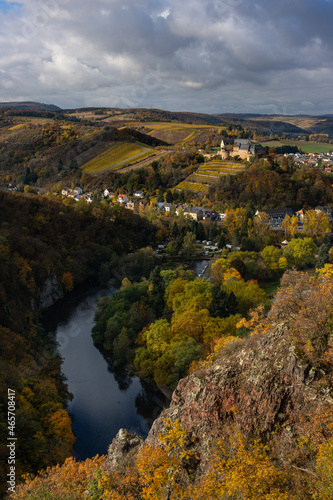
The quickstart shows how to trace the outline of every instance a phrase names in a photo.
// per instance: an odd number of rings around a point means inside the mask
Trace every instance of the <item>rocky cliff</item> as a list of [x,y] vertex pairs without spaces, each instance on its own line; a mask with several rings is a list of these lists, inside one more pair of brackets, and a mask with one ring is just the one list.
[[[331,385],[332,373],[299,358],[285,326],[280,325],[264,336],[258,335],[253,336],[244,341],[237,341],[228,346],[222,357],[207,369],[197,371],[180,381],[174,393],[170,405],[154,423],[145,442],[155,447],[159,442],[158,434],[165,433],[165,419],[173,422],[177,421],[197,439],[196,451],[199,458],[200,467],[204,467],[205,460],[212,443],[226,434],[230,428],[237,429],[244,435],[250,437],[259,437],[266,441],[276,440],[279,458],[290,457],[298,439],[316,431],[314,421],[320,421],[320,416],[332,408],[333,402]],[[112,461],[112,446],[109,457]],[[319,433],[324,432],[321,426]]]
[[50,274],[43,287],[40,294],[39,304],[38,309],[41,310],[48,308],[61,298],[63,298],[64,294],[62,289],[56,276],[55,273],[50,273]]

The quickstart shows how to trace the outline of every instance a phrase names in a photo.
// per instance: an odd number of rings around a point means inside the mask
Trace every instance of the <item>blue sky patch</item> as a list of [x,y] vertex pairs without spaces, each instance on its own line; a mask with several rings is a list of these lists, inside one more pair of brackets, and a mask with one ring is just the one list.
[[22,5],[22,4],[14,2],[8,2],[5,0],[0,0],[0,12],[4,13],[8,13],[10,11],[15,9],[15,10],[23,6]]

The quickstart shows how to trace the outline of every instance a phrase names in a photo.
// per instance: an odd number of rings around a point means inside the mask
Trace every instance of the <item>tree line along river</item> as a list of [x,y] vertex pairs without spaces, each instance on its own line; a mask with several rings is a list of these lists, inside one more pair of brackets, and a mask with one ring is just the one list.
[[[77,290],[52,306],[44,315],[43,323],[46,330],[55,332],[59,352],[63,360],[62,370],[73,398],[69,403],[68,409],[72,422],[72,428],[75,435],[74,454],[80,461],[98,454],[105,454],[111,442],[121,427],[140,434],[145,439],[153,422],[164,407],[168,406],[169,400],[157,390],[144,384],[138,377],[132,377],[124,370],[114,369],[110,360],[99,351],[93,343],[91,332],[94,325],[94,318],[98,300],[105,295],[111,296],[117,291],[117,287],[110,286],[109,288],[93,287]],[[193,268],[200,277],[207,266],[207,260],[194,263]]]

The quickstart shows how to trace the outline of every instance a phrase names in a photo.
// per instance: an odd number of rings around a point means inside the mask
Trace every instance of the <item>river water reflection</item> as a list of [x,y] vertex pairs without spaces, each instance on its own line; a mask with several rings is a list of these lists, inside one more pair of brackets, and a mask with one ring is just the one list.
[[56,337],[59,344],[59,351],[63,359],[62,371],[66,378],[69,390],[73,395],[73,399],[69,404],[68,410],[72,418],[72,428],[76,438],[74,449],[75,456],[81,460],[99,454],[105,454],[109,445],[121,427],[135,432],[145,438],[152,423],[159,414],[162,408],[167,406],[168,400],[161,394],[145,387],[137,377],[131,377],[124,371],[113,371],[110,365],[98,349],[94,346],[91,335],[97,303],[102,296],[111,295],[115,292],[116,288],[103,289],[96,288],[86,292],[74,295],[59,302],[48,311],[45,322],[49,330],[56,331]]

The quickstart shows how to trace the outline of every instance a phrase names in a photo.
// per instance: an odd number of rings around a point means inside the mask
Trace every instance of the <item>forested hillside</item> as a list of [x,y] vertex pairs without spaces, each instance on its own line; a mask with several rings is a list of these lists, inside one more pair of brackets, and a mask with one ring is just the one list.
[[61,462],[70,455],[74,439],[66,406],[69,396],[65,382],[60,373],[61,362],[54,341],[40,326],[39,319],[41,310],[85,280],[90,279],[103,281],[110,278],[110,261],[112,257],[146,245],[154,241],[154,231],[150,225],[134,214],[117,207],[113,210],[98,204],[70,207],[58,202],[35,196],[28,196],[0,191],[0,292],[1,412],[0,430],[1,436],[1,485],[3,490],[8,469],[7,426],[7,390],[12,389],[16,394],[16,433],[21,443],[17,446],[16,467],[17,480],[22,473],[36,472],[45,466]]
[[[108,457],[97,457],[79,463],[70,458],[62,467],[51,468],[36,478],[27,480],[11,498],[18,500],[35,500],[49,497],[55,500],[87,498],[105,500],[150,500],[159,498],[167,500],[232,500],[240,498],[247,500],[331,500],[333,492],[332,469],[333,430],[332,389],[333,366],[332,359],[332,266],[327,266],[315,276],[290,270],[285,274],[269,315],[265,320],[257,312],[244,324],[249,334],[247,338],[226,337],[220,344],[215,361],[206,367],[202,366],[180,382],[174,392],[171,405],[155,422],[145,442],[124,430],[120,431],[110,447]],[[158,339],[150,329],[146,339]],[[160,348],[167,343],[160,338]],[[199,287],[193,280],[188,285]]]
[[[16,460],[16,477],[52,467],[18,489],[13,500],[70,500],[86,498],[109,500],[185,499],[190,500],[263,500],[330,500],[333,496],[332,471],[332,295],[333,255],[330,212],[332,205],[332,174],[323,159],[299,163],[296,157],[282,156],[290,151],[279,138],[303,134],[291,152],[297,152],[314,125],[311,121],[289,117],[285,123],[277,117],[204,115],[193,113],[172,113],[154,109],[128,110],[101,108],[63,111],[36,109],[0,109],[0,267],[1,442],[6,443],[8,388],[16,393],[16,435],[20,437]],[[53,337],[40,325],[41,311],[85,281],[108,284],[115,275],[121,284],[120,292],[99,301],[92,338],[117,365],[122,365],[152,385],[174,392],[171,408],[157,421],[146,443],[122,430],[110,449],[109,456],[78,463],[69,458],[74,440],[66,407],[70,396],[60,372],[61,363]],[[268,136],[276,141],[245,161],[239,157],[212,171],[222,138],[231,149],[236,138],[258,141]],[[273,226],[263,208],[303,208],[303,219],[287,215],[279,227]],[[212,257],[209,280],[199,279],[180,261]],[[125,157],[140,149],[150,160],[138,167],[121,165],[120,151]],[[8,449],[4,443],[0,448],[2,486],[6,481]],[[133,211],[119,206],[119,193],[133,199]],[[61,199],[70,188],[82,187],[83,197]],[[189,209],[201,208],[203,220],[190,219]]]

